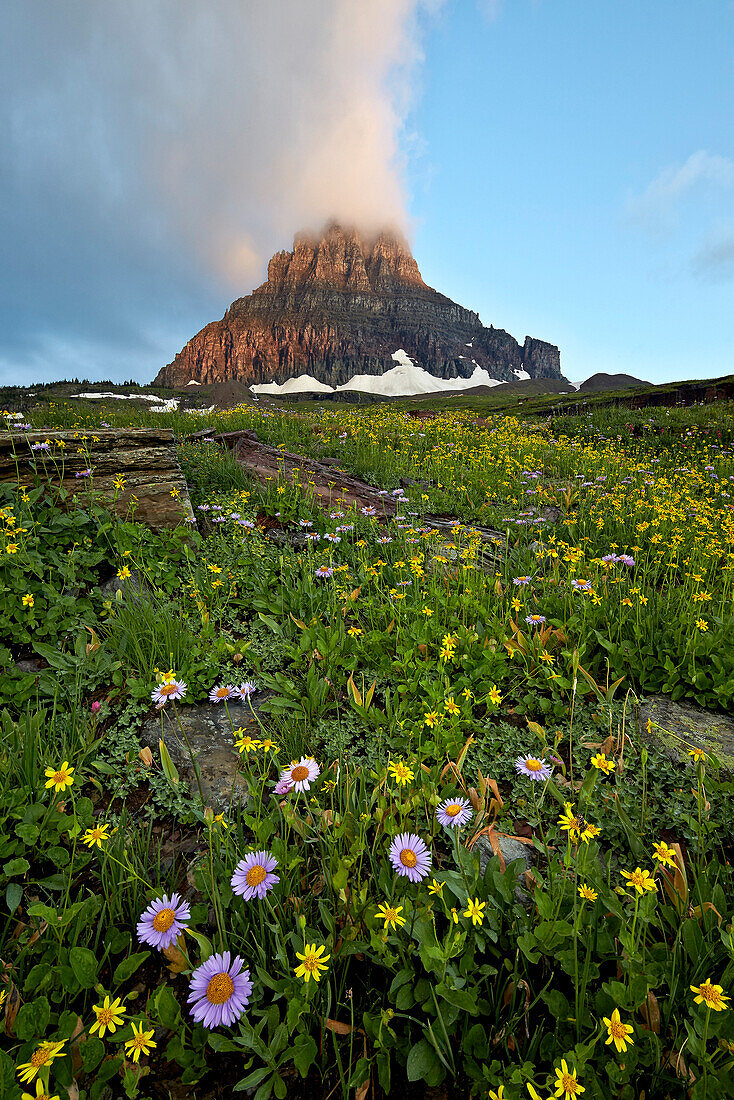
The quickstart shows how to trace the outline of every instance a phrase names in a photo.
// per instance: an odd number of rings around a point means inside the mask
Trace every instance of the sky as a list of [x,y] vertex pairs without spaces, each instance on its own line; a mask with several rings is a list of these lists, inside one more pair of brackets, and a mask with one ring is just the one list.
[[654,382],[734,372],[734,4],[731,0],[372,0],[107,0],[74,0],[0,0],[0,384],[29,384],[61,378],[150,381],[194,333],[265,279],[269,255],[291,245],[293,233],[335,217],[371,228],[390,224],[403,228],[427,283],[522,340],[527,333],[560,346],[563,373],[576,382],[598,371],[627,373]]

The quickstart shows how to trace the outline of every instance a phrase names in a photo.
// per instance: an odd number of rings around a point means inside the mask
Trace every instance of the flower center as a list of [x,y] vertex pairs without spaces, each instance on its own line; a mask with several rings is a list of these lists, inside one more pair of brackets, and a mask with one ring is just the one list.
[[317,971],[318,967],[318,959],[315,954],[307,954],[303,961],[303,965],[306,971],[313,973]]
[[41,1048],[34,1052],[30,1059],[31,1065],[37,1068],[45,1064],[49,1059],[49,1052],[45,1049]]
[[113,1022],[115,1013],[111,1009],[107,1008],[108,1009],[102,1008],[98,1014],[98,1021],[101,1025],[106,1026]]
[[569,1074],[564,1074],[561,1080],[561,1084],[564,1090],[572,1095],[576,1095],[577,1091],[577,1082],[575,1078]]
[[60,771],[54,772],[54,782],[57,784],[63,784],[66,779],[66,773]]
[[718,1002],[718,993],[711,985],[705,984],[700,987],[700,993],[707,1004],[712,1004]]
[[462,806],[458,804],[452,804],[445,807],[445,812],[448,816],[453,818],[460,814]]
[[206,998],[212,1004],[223,1004],[227,1002],[234,992],[234,985],[228,972],[220,972],[213,976],[208,983],[206,991]]
[[303,765],[299,765],[291,770],[291,779],[295,782],[300,782],[304,780],[308,777],[309,772],[307,767]]
[[251,867],[247,872],[246,879],[248,886],[255,887],[264,881],[267,875],[265,868],[261,865],[257,864]]
[[612,1020],[610,1026],[610,1031],[614,1039],[615,1038],[626,1038],[626,1029],[623,1023]]
[[417,866],[417,857],[414,851],[409,848],[403,848],[400,854],[400,860],[403,866],[410,868]]
[[386,908],[384,914],[385,921],[388,923],[393,921],[397,918],[398,914],[396,908]]
[[153,919],[153,927],[158,932],[167,932],[171,927],[175,919],[175,911],[169,907],[160,910]]
[[227,698],[230,693],[227,687],[222,687],[216,690],[216,694],[218,698]]
[[531,771],[536,772],[542,770],[542,765],[541,761],[535,758],[528,758],[526,761],[526,768]]
[[159,693],[162,695],[166,696],[174,694],[177,690],[177,684],[174,682],[166,682],[160,686]]

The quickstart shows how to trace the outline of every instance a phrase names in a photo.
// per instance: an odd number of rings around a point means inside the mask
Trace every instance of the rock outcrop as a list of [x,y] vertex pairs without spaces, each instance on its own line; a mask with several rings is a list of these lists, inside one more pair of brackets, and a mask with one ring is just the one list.
[[522,346],[504,330],[484,326],[476,313],[462,307],[426,285],[406,242],[394,232],[383,232],[370,241],[357,231],[332,224],[319,236],[297,234],[292,252],[279,252],[270,259],[267,281],[246,297],[234,301],[221,320],[207,324],[157,376],[156,384],[177,387],[194,380],[204,384],[232,380],[253,384],[279,382],[305,374],[332,386],[342,385],[358,374],[380,375],[395,365],[391,354],[402,348],[415,363],[439,378],[469,378],[478,366],[500,381],[514,381],[519,370],[534,378],[561,378],[558,347],[528,336]]

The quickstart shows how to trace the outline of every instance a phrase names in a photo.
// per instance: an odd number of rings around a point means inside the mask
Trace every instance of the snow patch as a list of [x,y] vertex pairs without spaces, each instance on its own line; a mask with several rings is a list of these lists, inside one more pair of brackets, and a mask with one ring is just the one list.
[[519,381],[530,380],[531,376],[527,371],[521,369],[517,369],[513,371],[513,372]]
[[300,392],[334,392],[333,387],[320,382],[308,374],[304,374],[291,378],[280,384],[273,382],[254,385],[249,388],[254,393],[277,395]]
[[190,379],[186,386],[193,386],[191,385],[200,386],[202,383],[194,379]]

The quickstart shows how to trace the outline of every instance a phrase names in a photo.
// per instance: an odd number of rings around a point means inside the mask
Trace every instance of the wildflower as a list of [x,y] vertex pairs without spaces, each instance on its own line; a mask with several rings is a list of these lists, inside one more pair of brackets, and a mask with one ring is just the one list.
[[399,875],[408,877],[412,883],[419,882],[428,874],[431,868],[431,853],[423,841],[415,834],[403,833],[397,835],[392,842],[389,851],[389,856],[394,869]]
[[243,735],[235,740],[235,745],[240,753],[247,753],[256,751],[262,744],[261,740],[256,739],[242,731]]
[[634,1045],[633,1041],[630,1037],[634,1030],[632,1026],[621,1021],[619,1009],[615,1008],[612,1013],[610,1018],[603,1017],[603,1022],[608,1031],[608,1037],[605,1041],[605,1046],[614,1043],[617,1051],[625,1053],[628,1045]]
[[190,919],[190,906],[183,901],[178,893],[173,893],[169,899],[168,895],[155,899],[141,915],[137,925],[137,934],[139,941],[161,949],[169,947],[176,941]]
[[446,828],[460,828],[471,820],[473,813],[468,799],[461,797],[444,800],[436,809],[436,817],[440,824]]
[[414,772],[409,766],[402,761],[393,762],[391,760],[388,764],[388,772],[393,780],[400,786],[405,785],[414,779]]
[[17,1065],[17,1073],[22,1083],[29,1083],[34,1079],[42,1067],[49,1065],[58,1057],[67,1057],[61,1051],[64,1045],[63,1041],[57,1042],[43,1041],[34,1052],[29,1062]]
[[451,917],[454,924],[459,924],[459,918],[458,913],[456,909],[452,907],[451,912]]
[[487,697],[492,704],[498,706],[502,701],[503,697],[496,685],[492,684],[487,696]]
[[531,576],[521,576],[513,578],[513,584],[516,586],[525,586],[530,584],[532,579]]
[[430,711],[424,713],[424,724],[431,728],[433,727],[439,716],[437,711]]
[[540,781],[549,779],[552,773],[552,766],[546,763],[543,758],[537,758],[527,753],[525,756],[519,756],[515,762],[516,771],[520,774],[536,781]]
[[576,1070],[569,1070],[566,1060],[562,1059],[560,1069],[556,1068],[555,1097],[561,1097],[565,1100],[570,1100],[577,1095],[586,1090],[577,1082],[577,1077]]
[[440,882],[433,878],[431,882],[428,886],[428,894],[435,896],[442,896],[443,888],[445,884],[444,882]]
[[356,626],[351,626],[347,631],[350,636],[355,637],[360,635],[363,633],[362,629]]
[[570,838],[577,837],[580,833],[585,824],[582,818],[576,816],[573,812],[573,803],[564,802],[564,813],[559,817],[558,822],[559,826],[568,833]]
[[504,1095],[504,1086],[500,1085],[497,1090],[489,1090],[489,1100],[505,1100]]
[[298,761],[292,761],[289,767],[281,773],[281,782],[288,781],[297,793],[303,791],[309,791],[311,783],[320,775],[320,767],[312,757],[303,757]]
[[22,598],[22,605],[25,607],[32,608],[34,605],[34,598],[32,594],[25,594]]
[[25,1092],[22,1093],[21,1100],[59,1100],[58,1095],[52,1096],[46,1091],[46,1087],[41,1078],[38,1078],[36,1082],[36,1090],[35,1095]]
[[472,923],[476,926],[481,926],[483,922],[487,903],[481,901],[476,897],[473,901],[470,897],[467,901],[467,908],[463,916],[472,918]]
[[657,886],[649,872],[638,867],[634,872],[622,871],[622,876],[627,879],[630,885],[634,887],[638,894],[642,894],[646,891],[657,891]]
[[244,700],[253,694],[258,690],[257,686],[254,682],[244,681],[236,689],[241,699]]
[[311,978],[317,982],[321,979],[321,971],[327,970],[326,962],[330,959],[330,954],[323,955],[325,949],[323,945],[317,948],[315,943],[311,945],[305,944],[303,954],[296,952],[296,957],[302,962],[294,970],[296,977],[302,977],[307,984]]
[[279,752],[279,747],[270,738],[266,738],[261,741],[261,746],[265,752],[270,751]]
[[668,846],[666,842],[662,841],[653,845],[654,857],[659,863],[676,868],[675,857],[675,852],[673,848]]
[[277,861],[269,851],[257,851],[249,854],[242,860],[238,864],[231,879],[231,885],[234,892],[248,901],[255,897],[261,899],[280,881],[279,876],[272,873],[277,865]]
[[730,998],[729,995],[725,995],[721,986],[712,984],[709,978],[707,979],[698,987],[691,985],[690,988],[696,995],[694,999],[695,1003],[699,1004],[704,1003],[709,1010],[717,1011],[724,1011],[730,1007],[725,1003]]
[[601,771],[607,776],[614,768],[614,761],[608,759],[605,753],[601,752],[591,757],[591,763],[596,769]]
[[546,622],[546,617],[538,614],[531,614],[525,618],[525,622],[530,625],[537,626],[541,625]]
[[383,927],[386,928],[391,925],[394,928],[405,925],[406,919],[398,915],[403,911],[404,906],[390,906],[383,904],[378,907],[376,914],[376,918],[382,919],[384,923]]
[[433,615],[434,614],[433,610],[429,608],[425,605],[422,609],[422,614],[427,617],[429,617]]
[[90,1029],[90,1033],[99,1032],[99,1039],[103,1038],[108,1029],[112,1035],[124,1019],[124,1002],[117,998],[111,1002],[107,994],[102,1005],[91,1006],[96,1018],[95,1022]]
[[460,709],[454,700],[453,696],[449,696],[446,700],[444,704],[444,710],[450,714],[455,715],[460,713]]
[[82,841],[91,848],[95,845],[101,849],[102,843],[109,840],[109,830],[110,826],[106,824],[102,824],[87,829],[82,837]]
[[325,565],[321,565],[315,570],[314,574],[317,579],[327,579],[332,577],[334,571],[333,568]]
[[193,1018],[207,1028],[212,1029],[223,1024],[229,1026],[241,1017],[249,1001],[253,986],[249,969],[243,969],[244,961],[238,955],[231,960],[230,951],[215,953],[193,971],[190,983],[188,1001]]
[[46,789],[53,788],[56,793],[63,792],[67,787],[71,787],[74,782],[73,772],[75,768],[69,767],[68,761],[64,761],[57,770],[49,766],[44,771],[48,781],[45,784]]
[[129,1056],[137,1063],[141,1055],[147,1056],[152,1048],[158,1046],[152,1039],[155,1030],[144,1031],[142,1022],[136,1026],[136,1022],[132,1022],[133,1038],[125,1042],[125,1048]]
[[585,883],[582,883],[578,888],[578,892],[581,897],[587,901],[594,902],[598,896],[597,892],[595,891]]
[[131,576],[131,572],[128,566],[124,564],[117,572],[117,577],[122,580],[129,579]]
[[209,694],[209,700],[214,703],[238,699],[240,696],[237,688],[232,685],[222,685],[211,690]]
[[600,834],[600,829],[592,824],[584,822],[584,826],[580,833],[580,839],[587,843],[589,840],[594,838]]
[[705,762],[706,758],[706,754],[701,748],[695,748],[688,750],[688,755],[692,758],[695,763],[701,762]]
[[157,708],[160,709],[169,701],[181,699],[186,695],[187,686],[185,682],[172,679],[165,679],[162,683],[158,684],[151,694],[152,701],[157,704]]
[[708,630],[708,622],[700,618],[696,620],[696,625],[699,631],[704,632]]
[[91,705],[91,712],[96,715],[100,711],[101,707],[101,701],[95,700]]

